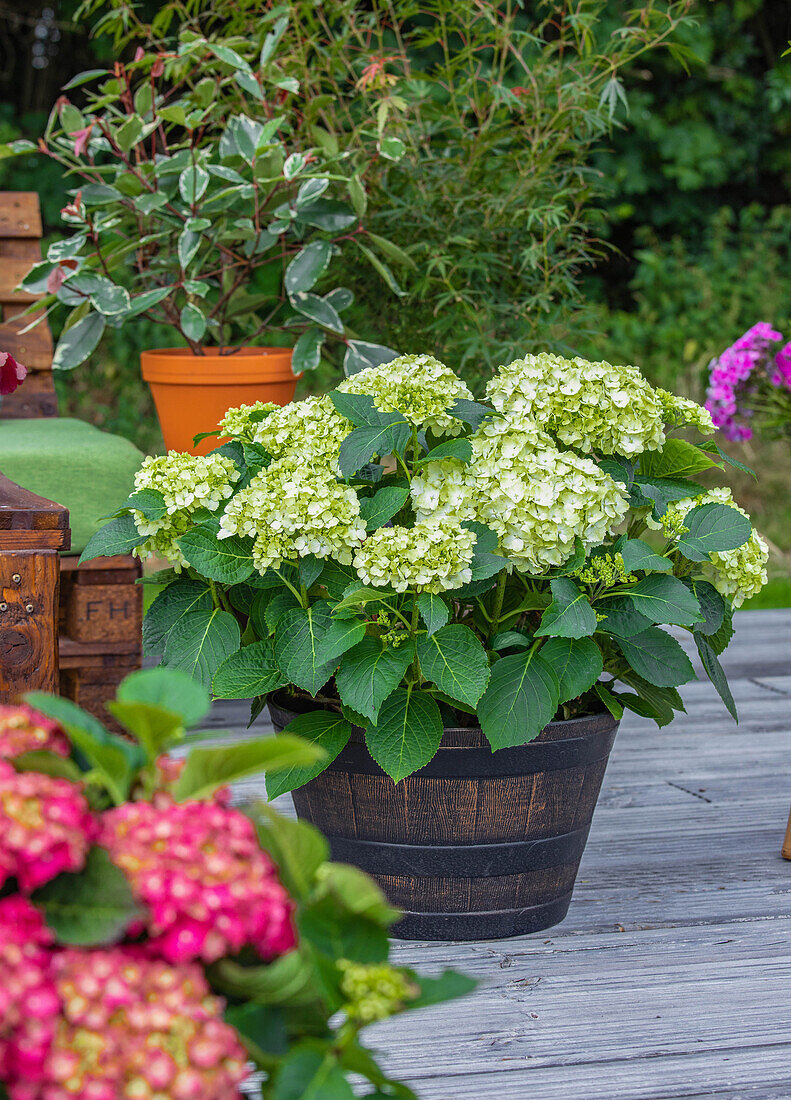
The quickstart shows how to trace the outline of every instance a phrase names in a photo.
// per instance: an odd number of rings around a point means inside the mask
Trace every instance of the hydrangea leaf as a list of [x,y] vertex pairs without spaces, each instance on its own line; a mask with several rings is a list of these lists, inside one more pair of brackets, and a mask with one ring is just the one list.
[[180,668],[200,681],[206,688],[210,689],[215,672],[227,657],[238,649],[240,644],[240,628],[234,616],[227,612],[213,608],[208,610],[193,610],[182,616],[173,626],[168,634],[164,654],[164,663],[170,667]]
[[360,501],[360,513],[365,522],[368,531],[374,531],[386,524],[403,506],[409,496],[409,488],[400,486],[386,486],[376,492],[372,497],[364,498]]
[[192,611],[211,610],[213,603],[209,588],[201,582],[184,578],[169,584],[152,602],[143,621],[143,639],[144,653],[148,656],[161,655],[164,651],[168,634],[178,620]]
[[436,631],[445,626],[450,616],[450,609],[440,595],[423,592],[418,597],[418,607],[419,613],[426,626],[429,637],[433,635]]
[[482,729],[493,750],[522,745],[534,740],[555,716],[559,702],[559,683],[555,671],[534,648],[526,653],[520,653],[502,658],[493,666],[488,687],[478,704],[478,715]]
[[702,665],[707,675],[732,717],[738,724],[738,712],[723,669],[718,659],[717,653],[709,638],[696,629],[693,634]]
[[691,626],[702,619],[699,603],[693,594],[680,580],[672,576],[657,573],[648,575],[640,581],[624,595],[634,608],[653,623],[665,623],[686,626]]
[[383,702],[376,721],[366,729],[366,744],[373,758],[394,781],[398,782],[429,762],[438,750],[443,735],[443,723],[437,703],[428,693],[405,688],[398,688]]
[[322,637],[319,644],[317,657],[320,661],[327,662],[338,660],[343,654],[363,640],[366,634],[366,621],[359,619],[353,618],[335,620]]
[[326,711],[313,711],[298,716],[286,727],[284,734],[299,737],[322,750],[322,756],[312,764],[296,766],[266,776],[267,797],[271,800],[286,792],[299,788],[312,779],[322,771],[335,759],[348,742],[351,732],[351,724],[342,716]]
[[279,667],[287,680],[315,696],[331,676],[334,669],[334,662],[320,660],[320,642],[333,624],[330,605],[327,601],[321,601],[308,608],[295,608],[286,612],[279,620],[275,629],[274,652]]
[[640,633],[652,625],[651,620],[636,610],[631,602],[622,594],[613,595],[605,593],[596,602],[596,610],[606,617],[597,624],[597,631],[619,637],[628,638]]
[[284,679],[276,662],[271,643],[267,637],[242,648],[228,657],[219,667],[213,678],[213,693],[217,698],[236,699],[251,699],[268,693],[283,685]]
[[696,678],[692,665],[680,644],[671,636],[657,627],[653,626],[630,638],[617,638],[617,643],[627,661],[637,674],[656,686],[675,687]]
[[188,563],[201,574],[214,580],[229,585],[238,584],[248,579],[254,571],[250,543],[237,536],[222,539],[218,539],[215,531],[207,527],[195,526],[178,540],[178,546]]
[[282,735],[215,747],[199,747],[191,749],[174,788],[174,797],[178,802],[206,799],[218,788],[249,775],[301,766],[309,766],[324,759],[324,753],[320,748],[294,736]]
[[132,923],[144,917],[145,913],[134,897],[128,880],[103,848],[93,847],[88,854],[84,869],[77,873],[62,874],[36,891],[31,899],[42,912],[47,925],[54,933],[58,943],[84,947],[92,947],[118,943]]
[[669,572],[673,569],[671,560],[658,554],[646,543],[640,539],[629,539],[623,543],[620,550],[626,570],[630,572],[638,571],[655,572]]
[[749,519],[735,508],[725,504],[712,503],[692,508],[684,517],[684,525],[689,530],[679,538],[677,546],[684,556],[693,561],[707,561],[711,552],[722,552],[738,548],[748,541],[752,533],[752,529]]
[[423,675],[448,696],[472,707],[477,704],[489,681],[490,669],[486,651],[471,629],[461,624],[450,624],[429,635],[420,635],[417,640],[417,654]]
[[597,625],[596,614],[586,596],[571,579],[564,577],[551,579],[552,602],[543,614],[539,628],[535,632],[536,636],[551,635],[561,637],[577,638],[588,637],[595,632]]
[[553,637],[548,639],[540,649],[541,658],[555,671],[559,685],[558,703],[563,703],[581,696],[596,683],[603,670],[603,659],[599,647],[592,638]]
[[131,515],[125,515],[111,520],[100,528],[91,538],[82,553],[79,560],[79,564],[99,557],[120,554],[126,554],[140,545],[144,540],[137,530],[134,519]]
[[660,451],[645,451],[640,459],[640,472],[647,476],[670,478],[680,478],[689,477],[720,464],[703,449],[683,439],[668,438]]
[[414,656],[414,645],[407,642],[396,648],[383,646],[379,638],[367,637],[356,646],[345,654],[336,675],[336,686],[343,702],[359,714],[364,715],[369,721],[376,722],[382,704],[400,683]]

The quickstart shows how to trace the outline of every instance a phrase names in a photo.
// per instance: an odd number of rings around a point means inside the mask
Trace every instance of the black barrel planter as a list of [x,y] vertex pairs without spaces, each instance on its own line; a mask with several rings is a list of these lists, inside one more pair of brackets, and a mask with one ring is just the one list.
[[[524,746],[492,752],[480,728],[447,728],[436,756],[426,766],[396,785],[366,751],[363,729],[354,728],[349,743],[323,774],[292,793],[298,816],[316,825],[328,838],[334,859],[354,864],[375,877],[391,903],[405,913],[392,932],[400,938],[441,940],[502,938],[539,931],[560,922],[566,914],[617,726],[610,713],[551,723],[536,740]],[[297,715],[283,696],[276,696],[268,702],[274,726],[279,732]]]

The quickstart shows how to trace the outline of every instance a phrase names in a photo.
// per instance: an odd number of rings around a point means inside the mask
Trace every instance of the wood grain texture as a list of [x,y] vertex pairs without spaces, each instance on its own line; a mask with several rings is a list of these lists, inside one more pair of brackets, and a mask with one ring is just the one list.
[[6,191],[0,193],[0,238],[25,238],[40,239],[43,233],[40,212],[38,192],[22,192]]
[[33,690],[56,691],[58,683],[57,633],[58,582],[59,578],[57,553],[53,550],[0,552],[0,702],[7,703],[17,700],[24,692]]
[[[723,656],[740,714],[739,726],[729,718],[708,682],[692,682],[681,689],[688,712],[664,729],[628,714],[615,741],[567,919],[549,932],[506,940],[458,944],[393,941],[393,960],[431,974],[453,965],[480,979],[478,991],[464,1000],[392,1019],[367,1031],[367,1041],[383,1055],[387,1070],[410,1083],[422,1100],[785,1100],[791,1099],[791,863],[779,856],[791,793],[791,611],[737,613],[735,640]],[[215,705],[207,725],[241,738],[259,735],[268,727],[263,717],[247,732],[248,705],[237,702]],[[235,786],[239,801],[263,796],[262,779],[253,777]],[[276,807],[293,815],[290,796],[281,797]]]
[[24,550],[40,548],[66,550],[70,545],[70,533],[68,525],[68,510],[62,506],[30,492],[11,481],[0,472],[0,551],[20,549]]
[[[6,305],[3,309],[4,318],[0,328],[0,346],[28,368],[29,372],[51,371],[54,348],[52,336],[46,320],[42,320],[36,327],[27,332],[23,332],[41,313],[19,316],[20,310]],[[31,383],[29,377],[25,385]]]

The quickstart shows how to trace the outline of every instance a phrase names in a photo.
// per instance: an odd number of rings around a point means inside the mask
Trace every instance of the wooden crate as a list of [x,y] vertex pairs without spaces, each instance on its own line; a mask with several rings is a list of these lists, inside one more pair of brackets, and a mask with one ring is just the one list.
[[115,698],[118,686],[125,677],[140,667],[139,647],[127,646],[129,652],[118,652],[119,644],[106,643],[103,647],[96,643],[89,645],[74,642],[61,636],[59,649],[60,669],[60,693],[97,718],[110,729],[116,732],[124,732],[107,710],[105,704]]
[[61,562],[61,633],[76,642],[91,643],[131,643],[140,647],[142,624],[143,587],[135,583],[141,572],[140,563],[130,556],[117,556],[110,558],[95,559],[78,566],[75,559],[63,558]]

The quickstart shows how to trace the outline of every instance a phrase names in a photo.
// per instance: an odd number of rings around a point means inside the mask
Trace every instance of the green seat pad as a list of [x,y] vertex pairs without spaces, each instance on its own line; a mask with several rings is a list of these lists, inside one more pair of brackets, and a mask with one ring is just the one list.
[[22,487],[68,508],[71,531],[71,554],[79,554],[100,525],[99,520],[117,509],[133,490],[133,478],[144,456],[132,443],[124,438],[101,431],[85,422],[67,418],[43,418],[22,420],[0,420],[0,472]]

